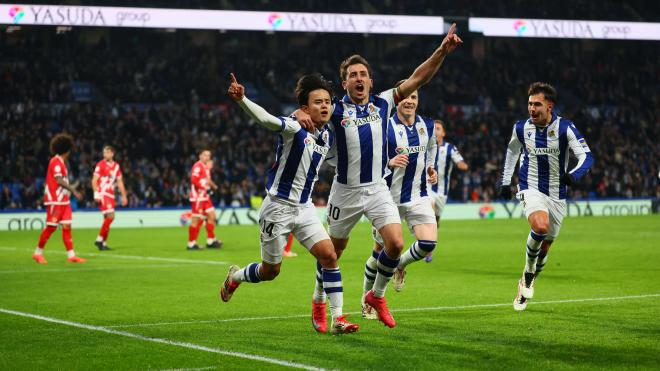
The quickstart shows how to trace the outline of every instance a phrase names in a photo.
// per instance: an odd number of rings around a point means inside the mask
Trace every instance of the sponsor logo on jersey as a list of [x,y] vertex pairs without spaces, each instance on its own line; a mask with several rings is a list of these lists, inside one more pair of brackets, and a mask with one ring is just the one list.
[[561,153],[559,148],[531,148],[533,149],[529,149],[529,152],[535,155],[542,155],[557,154]]
[[382,119],[381,115],[378,113],[359,118],[346,118],[341,121],[341,125],[346,128],[353,126],[358,127],[363,125],[367,125],[376,122],[381,121]]
[[411,154],[425,152],[426,150],[426,146],[416,146],[406,147],[400,146],[395,149],[397,154]]

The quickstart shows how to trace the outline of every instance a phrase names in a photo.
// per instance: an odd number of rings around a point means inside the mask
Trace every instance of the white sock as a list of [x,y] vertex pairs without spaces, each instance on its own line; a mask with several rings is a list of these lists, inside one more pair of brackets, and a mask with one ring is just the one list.
[[207,238],[207,244],[209,245],[214,243],[215,242],[215,238]]
[[436,245],[436,241],[426,240],[418,240],[413,243],[409,249],[404,252],[401,256],[400,261],[398,268],[402,270],[409,264],[422,259],[430,252],[434,249]]
[[193,247],[195,245],[196,241],[189,241],[188,243],[188,247]]
[[400,260],[397,256],[395,259],[393,259],[387,255],[384,249],[380,253],[378,260],[377,267],[377,274],[374,283],[373,290],[373,295],[378,298],[384,296],[387,286],[391,279],[394,272],[399,264]]
[[315,287],[313,295],[313,302],[318,303],[325,303],[327,299],[327,296],[323,286],[322,269],[321,265],[317,261],[317,266],[315,283]]
[[44,249],[42,248],[37,247],[35,250],[34,254],[38,254],[39,255],[43,254]]
[[531,230],[527,240],[526,255],[526,260],[525,271],[529,273],[535,273],[536,269],[536,265],[538,260],[538,256],[540,252],[541,245],[546,236],[545,234],[539,234],[532,230]]
[[67,250],[67,252],[68,258],[72,258],[72,257],[76,256],[76,255],[73,249],[69,250]]
[[96,240],[96,242],[104,242],[104,241],[103,237],[99,235]]
[[323,268],[322,271],[323,284],[325,292],[329,298],[331,315],[333,320],[343,315],[343,290],[341,278],[341,274],[339,268]]
[[363,292],[365,293],[371,290],[373,287],[377,271],[377,260],[379,252],[372,250],[372,254],[366,262],[365,266],[363,286]]

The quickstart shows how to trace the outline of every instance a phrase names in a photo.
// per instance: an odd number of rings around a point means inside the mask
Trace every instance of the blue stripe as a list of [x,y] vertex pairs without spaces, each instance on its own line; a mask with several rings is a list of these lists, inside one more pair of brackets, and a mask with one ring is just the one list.
[[300,203],[303,204],[307,202],[312,189],[312,185],[316,177],[318,168],[322,155],[317,152],[313,152],[312,160],[308,171],[306,180],[300,199]]
[[340,282],[341,280],[341,274],[338,272],[331,273],[327,272],[324,271],[323,276],[323,281],[326,282]]
[[305,129],[301,129],[294,135],[285,165],[280,178],[277,191],[277,196],[283,198],[288,199],[298,168],[299,168],[302,156],[306,147],[304,141],[308,133]]
[[377,260],[379,256],[380,252],[373,250],[372,251],[372,257],[376,259]]
[[530,230],[530,235],[534,240],[539,241],[543,241],[546,237],[548,235],[544,234],[537,233],[533,230]]
[[330,294],[334,293],[343,292],[343,287],[337,287],[325,288],[324,286],[324,292],[325,290],[326,294]]
[[452,151],[456,150],[455,149],[454,145],[450,143],[447,143],[447,148],[445,156],[444,181],[444,195],[447,196],[448,194],[448,185],[450,174],[450,166],[452,166],[451,157]]
[[[443,145],[439,145],[437,148],[436,154],[433,163],[434,171],[439,172],[439,168],[438,164],[440,152],[440,150],[444,144],[443,142]],[[436,184],[432,185],[432,188],[433,192],[437,193],[439,189],[439,184],[437,181]]]
[[424,257],[422,255],[416,252],[416,250],[413,244],[413,247],[410,247],[409,250],[412,257],[416,260],[420,260]]
[[[548,155],[536,155],[538,172],[538,190],[542,193],[549,196],[549,184],[550,180],[549,165],[549,160]],[[536,129],[535,134],[535,148],[547,148],[547,127],[543,129]]]
[[[582,165],[571,173],[576,180],[579,179],[587,173],[593,163],[593,156],[591,152],[586,152],[586,158]],[[574,125],[572,125],[567,129],[572,131],[577,139],[579,140],[584,138]]]
[[[400,203],[405,203],[411,200],[413,184],[415,177],[416,170],[419,153],[414,153],[412,154],[408,154],[408,165],[406,166],[402,184],[400,199]],[[408,141],[408,147],[419,146],[419,136],[415,124],[411,127],[404,124],[405,129],[403,130],[406,132]]]
[[380,254],[378,259],[378,263],[383,265],[386,267],[392,268],[392,269],[397,267],[399,263],[399,259],[393,259],[388,256],[385,251],[386,250],[382,250]]
[[258,263],[253,263],[248,266],[248,272],[249,282],[255,283],[260,282],[260,279],[258,273]]
[[368,183],[372,181],[373,157],[374,150],[372,133],[370,124],[366,124],[358,127],[358,133],[360,144],[360,150],[361,154],[360,163],[360,183]]
[[282,135],[278,135],[278,139],[276,153],[276,158],[274,163],[272,167],[268,171],[268,176],[266,186],[267,191],[272,187],[277,171],[279,167],[280,161],[284,147],[283,139]]
[[337,154],[337,169],[336,167],[337,180],[339,183],[346,184],[348,183],[347,177],[348,153],[345,128],[341,124],[343,117],[343,104],[335,97],[335,108],[331,119],[336,138]]
[[367,272],[374,274],[376,273],[376,270],[371,268],[367,265],[365,265],[365,271],[369,271]]
[[427,252],[433,251],[436,246],[436,241],[424,240],[418,240],[417,244],[420,249]]
[[379,266],[378,271],[378,273],[386,277],[392,277],[393,275],[394,269],[393,269],[390,271],[389,271],[382,269]]
[[375,271],[373,275],[371,275],[366,272],[365,271],[365,276],[368,280],[373,281],[375,278]]
[[568,143],[567,134],[568,124],[567,120],[561,119],[558,127],[559,133],[558,137],[559,139],[559,147],[560,151],[558,160],[559,164],[559,199],[566,199],[567,188],[565,183],[563,180],[563,176],[566,170],[566,162],[568,151]]
[[515,125],[516,136],[521,144],[523,149],[524,157],[519,169],[519,186],[520,190],[524,190],[528,189],[528,184],[527,180],[528,176],[529,160],[529,154],[525,143],[524,132],[524,126],[526,121],[518,121]]

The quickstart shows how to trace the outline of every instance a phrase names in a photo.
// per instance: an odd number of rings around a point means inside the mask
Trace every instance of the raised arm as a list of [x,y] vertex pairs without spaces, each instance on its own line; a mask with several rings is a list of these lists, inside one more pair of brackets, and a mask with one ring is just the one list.
[[426,61],[419,65],[408,79],[399,86],[398,91],[398,98],[403,99],[407,97],[422,86],[429,82],[437,72],[442,64],[446,55],[450,54],[462,41],[460,37],[455,34],[456,24],[454,23],[450,28],[447,34],[440,45]]
[[235,75],[231,72],[231,81],[232,81],[228,90],[228,94],[230,98],[237,102],[242,109],[249,115],[260,125],[272,131],[282,130],[284,126],[283,121],[267,112],[267,111],[257,104],[249,100],[244,93],[245,91],[244,86],[238,83]]

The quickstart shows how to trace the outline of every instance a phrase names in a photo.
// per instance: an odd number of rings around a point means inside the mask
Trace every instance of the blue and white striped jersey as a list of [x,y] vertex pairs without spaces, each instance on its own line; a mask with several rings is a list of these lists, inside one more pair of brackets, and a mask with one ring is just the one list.
[[408,154],[408,165],[403,168],[397,167],[392,170],[392,174],[387,176],[387,182],[394,201],[399,205],[409,202],[428,195],[426,168],[432,164],[431,160],[434,155],[436,147],[436,141],[434,133],[434,121],[417,115],[414,123],[409,126],[402,122],[396,113],[389,121],[389,126],[387,136],[387,144],[388,160],[399,154]]
[[593,157],[586,141],[571,121],[553,114],[550,124],[544,128],[539,128],[532,123],[530,119],[518,121],[514,126],[512,136],[508,146],[507,154],[503,173],[502,184],[510,184],[512,175],[519,156],[520,164],[518,190],[535,189],[554,199],[566,199],[566,184],[562,181],[562,177],[567,170],[569,159],[569,148],[578,159],[578,163],[570,173],[576,180],[585,175],[593,163]]
[[275,197],[297,204],[304,204],[308,202],[315,182],[318,177],[318,171],[328,152],[334,140],[333,132],[327,128],[310,133],[304,129],[293,119],[286,117],[280,117],[281,125],[275,163],[268,173],[266,188],[268,194]]
[[447,196],[449,189],[449,182],[454,165],[464,161],[464,160],[455,145],[445,141],[442,145],[439,145],[433,163],[434,169],[436,170],[438,177],[438,182],[434,185],[432,185],[432,191],[437,194]]
[[342,100],[334,99],[334,110],[329,124],[336,137],[336,170],[335,181],[351,186],[364,185],[375,183],[386,175],[387,167],[386,139],[387,131],[387,122],[395,105],[395,89],[390,89],[378,95],[371,94],[368,103],[364,105],[357,105],[351,102],[346,95]]

